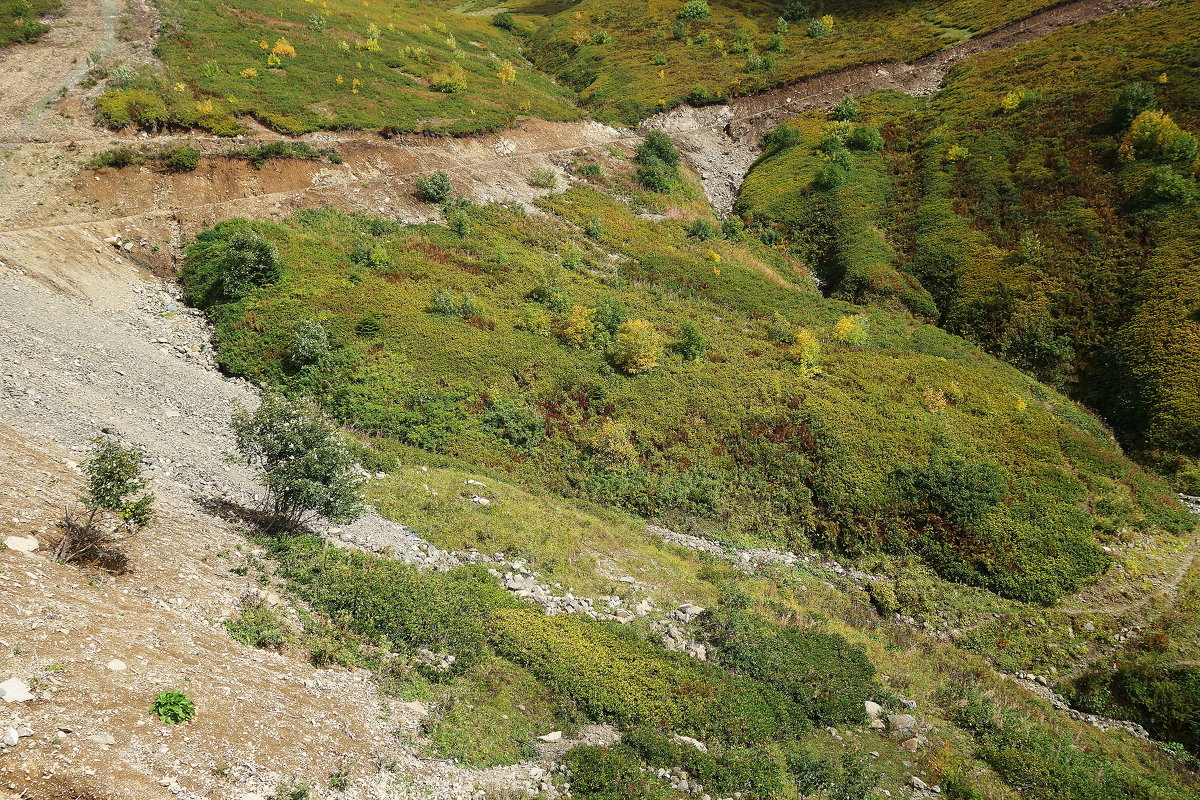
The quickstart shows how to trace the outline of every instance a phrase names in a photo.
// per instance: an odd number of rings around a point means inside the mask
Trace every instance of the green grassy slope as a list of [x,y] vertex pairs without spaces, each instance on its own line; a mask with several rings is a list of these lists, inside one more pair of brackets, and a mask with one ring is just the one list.
[[[892,248],[891,260],[880,258],[873,277],[893,286],[895,273],[915,277],[934,298],[940,323],[1044,380],[1068,386],[1076,396],[1108,413],[1132,446],[1194,490],[1200,402],[1192,375],[1197,361],[1195,304],[1197,163],[1193,133],[1200,129],[1200,75],[1196,68],[1200,13],[1193,3],[1167,3],[1065,31],[1011,50],[982,55],[958,65],[930,104],[885,96],[864,98],[862,122],[879,127],[887,143],[881,157],[855,153],[842,183],[832,189],[811,184],[811,177],[834,161],[816,147],[819,136],[832,125],[811,116],[795,124],[803,143],[762,161],[744,184],[740,209],[783,234],[797,253],[830,264],[844,229],[862,225],[863,212]],[[1183,130],[1151,130],[1152,117],[1130,126],[1110,118],[1119,93],[1134,83]],[[853,293],[835,279],[834,293]]]
[[[678,19],[685,4],[680,0],[629,5],[611,0],[586,0],[563,7],[536,0],[523,0],[504,6],[535,27],[526,52],[537,65],[580,92],[581,101],[594,114],[632,122],[662,108],[680,104],[698,84],[711,96],[746,94],[808,76],[879,60],[911,60],[1054,4],[1045,0],[998,3],[957,0],[949,3],[845,0],[816,3],[708,3],[709,17]],[[826,33],[812,37],[807,30],[814,20],[828,16],[833,23]]]
[[165,67],[162,73],[145,73],[123,87],[113,87],[97,104],[102,120],[118,128],[130,123],[153,129],[167,125],[204,128],[224,135],[240,130],[235,116],[246,115],[280,132],[292,134],[319,129],[382,129],[399,132],[465,133],[500,128],[522,115],[565,120],[577,116],[569,93],[528,67],[520,55],[518,39],[480,17],[460,14],[433,5],[380,1],[323,0],[319,2],[244,0],[217,4],[179,0],[162,0],[165,33],[156,47]]
[[[228,370],[317,398],[345,424],[373,435],[505,471],[525,482],[660,518],[730,541],[765,541],[857,553],[885,550],[918,554],[946,576],[1023,599],[1046,603],[1098,575],[1108,562],[1098,546],[1109,531],[1128,526],[1181,528],[1189,522],[1161,484],[1127,461],[1101,426],[1080,408],[968,344],[904,314],[878,310],[861,319],[860,309],[782,281],[788,262],[758,244],[690,239],[679,222],[651,222],[597,190],[578,188],[544,201],[548,217],[530,217],[507,207],[454,207],[449,225],[404,226],[329,212],[305,212],[284,225],[228,223],[200,237],[183,272],[193,298],[208,307],[218,325],[219,356]],[[278,245],[285,268],[279,283],[234,303],[220,296],[219,275],[231,236],[250,226]],[[647,320],[657,366],[631,375],[613,360],[633,331],[613,335],[623,318]],[[292,353],[298,319],[316,320],[335,345],[319,363],[299,367]],[[692,361],[677,353],[685,323],[696,325],[705,343]]]

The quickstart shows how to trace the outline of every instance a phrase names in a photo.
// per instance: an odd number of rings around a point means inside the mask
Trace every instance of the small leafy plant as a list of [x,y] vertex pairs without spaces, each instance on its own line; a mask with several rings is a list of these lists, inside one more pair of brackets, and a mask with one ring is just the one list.
[[192,700],[184,693],[172,689],[161,693],[155,697],[149,711],[162,722],[169,725],[174,725],[190,721],[195,717],[196,713]]

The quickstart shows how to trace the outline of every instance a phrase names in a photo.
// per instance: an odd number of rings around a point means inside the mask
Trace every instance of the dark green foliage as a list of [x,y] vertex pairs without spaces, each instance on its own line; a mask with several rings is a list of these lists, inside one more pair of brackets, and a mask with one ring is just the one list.
[[355,334],[362,338],[369,339],[380,335],[383,331],[382,316],[375,312],[370,312],[361,318],[354,328]]
[[262,481],[268,492],[266,502],[273,524],[300,525],[316,514],[337,522],[351,521],[362,513],[361,492],[363,479],[354,472],[357,465],[349,448],[331,422],[313,408],[290,402],[280,396],[267,394],[253,414],[243,409],[234,414],[232,424],[239,451],[246,462],[262,471]]
[[422,200],[431,203],[442,203],[449,199],[452,191],[452,187],[448,173],[443,170],[438,170],[427,178],[419,178],[415,181],[414,190],[417,197]]
[[1179,743],[1196,755],[1200,755],[1200,668],[1193,666],[1175,666],[1162,656],[1146,654],[1130,662],[1122,662],[1115,670],[1093,669],[1073,679],[1067,684],[1065,693],[1072,706],[1086,712],[1135,721],[1147,729],[1155,739]]
[[594,308],[594,320],[604,333],[611,337],[615,337],[620,326],[628,320],[628,314],[623,304],[617,299],[610,297],[604,297]]
[[995,464],[984,462],[972,462],[953,454],[945,454],[938,452],[923,467],[905,466],[898,469],[894,475],[898,495],[910,502],[915,513],[931,515],[950,523],[968,525],[979,521],[1001,501],[1005,477]]
[[676,346],[676,350],[685,361],[693,361],[704,355],[707,349],[707,345],[699,328],[695,323],[689,321],[684,323],[680,328],[679,335],[679,340]]
[[878,697],[882,691],[875,681],[875,669],[862,651],[850,645],[841,636],[810,629],[794,629],[773,625],[744,609],[745,600],[736,597],[723,601],[720,606],[703,617],[702,626],[718,663],[743,674],[752,676],[782,692],[794,701],[815,724],[822,726],[860,723],[865,719],[863,701]]
[[244,299],[256,290],[274,283],[282,275],[282,265],[275,245],[261,234],[255,224],[243,219],[230,219],[199,235],[188,249],[182,273],[189,286],[188,296],[191,301],[202,307]]
[[492,17],[492,24],[498,28],[511,32],[516,32],[516,22],[512,15],[508,12],[503,11]]
[[702,218],[697,218],[688,224],[687,229],[688,236],[699,241],[710,241],[716,237],[717,232],[713,224],[706,219]]
[[1110,113],[1109,121],[1112,126],[1121,130],[1126,129],[1138,115],[1144,111],[1153,109],[1156,105],[1154,85],[1141,82],[1135,82],[1124,85],[1118,92]]
[[166,724],[173,725],[190,721],[196,716],[196,709],[191,699],[184,693],[172,690],[168,690],[161,693],[154,698],[150,708],[150,713]]
[[813,15],[807,4],[799,0],[788,0],[788,1],[781,16],[785,21],[794,22],[808,19]]
[[878,129],[869,125],[861,125],[856,127],[846,141],[847,146],[852,149],[866,151],[878,151],[883,149],[885,143]]
[[663,193],[670,191],[677,181],[680,159],[678,151],[668,135],[658,130],[652,130],[647,134],[645,139],[637,149],[635,158],[639,165],[636,175],[639,182],[646,188],[656,192]]
[[290,364],[297,369],[318,366],[330,356],[333,350],[328,331],[324,325],[314,320],[299,320],[294,328],[288,346],[287,358]]
[[507,440],[516,447],[527,449],[535,447],[545,438],[545,420],[535,409],[511,400],[498,400],[491,404],[481,419],[483,426],[493,433]]
[[637,149],[636,157],[639,163],[644,163],[652,158],[657,160],[672,170],[677,169],[680,163],[679,152],[670,137],[664,132],[660,130],[650,130],[644,140]]
[[1150,170],[1136,196],[1136,205],[1146,209],[1165,209],[1190,205],[1196,202],[1198,194],[1195,182],[1181,175],[1168,166],[1159,166]]
[[563,762],[568,771],[572,794],[590,800],[639,800],[666,796],[665,792],[656,789],[649,774],[643,773],[641,763],[627,747],[588,746],[573,747],[564,757]]

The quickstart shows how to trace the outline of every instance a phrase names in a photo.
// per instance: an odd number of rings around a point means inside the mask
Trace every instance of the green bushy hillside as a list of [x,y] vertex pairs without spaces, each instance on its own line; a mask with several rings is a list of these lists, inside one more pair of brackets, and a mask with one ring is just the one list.
[[157,52],[164,65],[162,72],[146,72],[111,87],[96,103],[101,122],[117,128],[132,124],[152,131],[163,127],[202,128],[224,136],[245,131],[237,116],[248,116],[282,133],[296,134],[319,129],[379,129],[389,132],[465,133],[497,129],[524,115],[567,120],[576,116],[570,94],[530,68],[520,56],[518,39],[480,17],[451,12],[430,4],[338,0],[269,2],[244,0],[220,4],[162,0],[165,34],[157,42]]
[[[302,212],[284,224],[227,221],[198,237],[183,273],[191,297],[213,315],[224,368],[294,393],[312,394],[344,424],[369,435],[508,472],[524,482],[657,518],[725,540],[817,547],[854,554],[883,550],[918,554],[945,576],[1025,600],[1049,602],[1105,570],[1101,539],[1123,526],[1184,528],[1190,522],[1160,483],[1126,460],[1102,427],[1080,408],[963,341],[901,313],[862,310],[787,281],[789,262],[758,243],[706,239],[712,226],[650,221],[595,189],[577,188],[544,201],[547,216],[532,217],[512,207],[448,204],[448,225],[407,225],[327,211]],[[246,281],[246,269],[277,250],[280,271]]]
[[[928,102],[882,95],[863,98],[857,118],[842,124],[810,114],[774,135],[784,145],[760,161],[743,186],[739,209],[772,229],[825,277],[834,295],[905,305],[919,313],[931,312],[911,280],[937,304],[930,318],[1045,381],[1058,384],[1109,416],[1131,447],[1195,491],[1200,401],[1194,376],[1197,361],[1196,226],[1200,74],[1197,70],[1200,12],[1194,3],[1168,2],[1058,33],[1032,43],[970,59],[954,68],[944,88]],[[853,130],[866,125],[881,131],[883,152],[853,148]],[[837,262],[845,251],[860,254],[847,271]],[[828,145],[831,134],[846,140],[849,149]]]
[[953,2],[862,2],[858,0],[832,0],[825,2],[732,3],[676,0],[632,5],[606,0],[584,0],[564,8],[537,0],[523,0],[506,6],[533,27],[526,51],[535,64],[580,92],[580,100],[591,112],[629,122],[684,101],[703,103],[722,97],[747,94],[787,82],[857,64],[885,60],[910,61],[1055,4],[1044,0],[998,3],[957,0]]

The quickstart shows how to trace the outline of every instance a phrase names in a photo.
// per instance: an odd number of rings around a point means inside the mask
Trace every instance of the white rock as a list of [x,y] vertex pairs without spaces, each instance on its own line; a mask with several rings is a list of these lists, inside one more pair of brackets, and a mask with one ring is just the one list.
[[563,735],[561,731],[554,731],[547,734],[536,737],[543,742],[557,742],[561,740]]
[[22,702],[34,699],[33,695],[29,692],[29,686],[23,681],[14,677],[0,684],[0,695],[7,703]]
[[103,745],[112,745],[116,743],[115,737],[114,737],[109,733],[103,733],[101,734],[97,734],[86,737],[88,741]]
[[106,665],[106,669],[113,671],[122,671],[126,669],[126,665],[123,661],[116,659],[109,661]]
[[16,746],[19,738],[16,729],[13,727],[8,727],[0,738],[3,744],[10,747]]
[[869,719],[878,719],[883,711],[882,707],[874,701],[866,700],[864,703],[864,707],[866,714]]
[[471,496],[471,502],[475,504],[482,505],[488,505],[491,503],[490,499],[486,498],[477,495]]
[[7,536],[4,541],[6,548],[20,552],[29,553],[38,549],[39,545],[37,538],[33,536],[24,537],[20,536]]
[[702,752],[708,752],[707,746],[702,742],[694,738],[677,734],[673,734],[671,738],[674,741],[678,743],[691,745]]
[[476,486],[483,488],[486,488],[486,484],[473,479],[469,479],[465,481],[465,485]]

